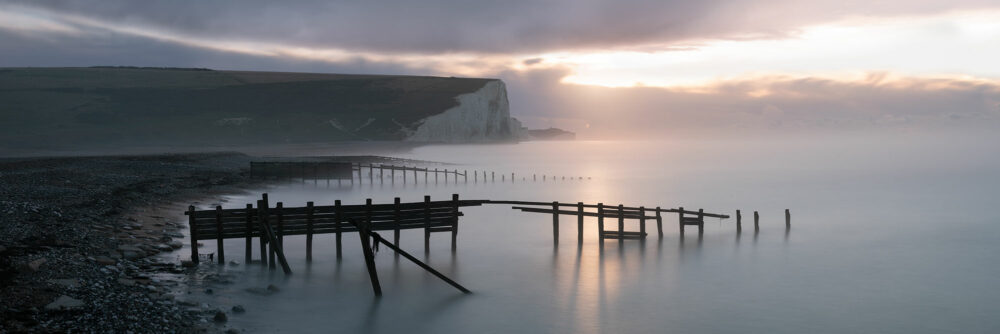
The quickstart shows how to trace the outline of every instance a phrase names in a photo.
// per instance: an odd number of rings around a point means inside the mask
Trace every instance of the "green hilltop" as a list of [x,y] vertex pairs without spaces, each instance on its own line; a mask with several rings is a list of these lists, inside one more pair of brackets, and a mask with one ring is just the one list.
[[200,69],[112,67],[86,68],[0,68],[0,147],[33,149],[129,145],[240,145],[342,141],[401,140],[421,120],[457,105],[455,96],[476,91],[492,79],[402,76],[223,71]]

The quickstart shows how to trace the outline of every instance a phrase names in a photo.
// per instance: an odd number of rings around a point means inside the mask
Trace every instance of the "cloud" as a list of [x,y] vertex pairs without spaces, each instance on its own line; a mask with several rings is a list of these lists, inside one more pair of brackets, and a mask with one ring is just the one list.
[[754,39],[793,35],[798,27],[854,16],[891,16],[936,13],[949,10],[996,7],[995,1],[970,0],[945,2],[928,0],[853,1],[813,1],[777,0],[746,2],[740,1],[623,0],[617,1],[571,0],[532,1],[397,0],[375,1],[273,1],[259,0],[229,1],[217,0],[180,2],[165,0],[136,1],[122,0],[89,1],[83,0],[3,0],[4,3],[141,29],[167,32],[191,38],[286,44],[359,51],[421,53],[487,53],[500,54],[533,53],[581,49],[603,49],[702,39]]

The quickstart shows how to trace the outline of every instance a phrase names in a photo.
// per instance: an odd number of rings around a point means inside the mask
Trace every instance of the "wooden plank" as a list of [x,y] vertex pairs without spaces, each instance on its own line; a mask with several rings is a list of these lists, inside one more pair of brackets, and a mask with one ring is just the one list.
[[416,264],[423,269],[429,272],[462,292],[466,294],[471,293],[471,291],[437,271],[428,265],[420,261],[408,253],[390,243],[383,238],[376,232],[371,232],[370,234],[376,242],[380,242],[396,252],[398,254]]
[[369,230],[364,228],[364,223],[353,221],[358,228],[359,233],[358,234],[361,242],[364,258],[375,296],[380,297],[382,293],[374,261],[374,255],[371,247],[370,240]]
[[400,198],[395,196],[394,201],[395,206],[394,215],[394,221],[395,225],[394,234],[394,244],[399,247],[400,237],[400,223],[401,217],[399,205],[400,203]]
[[430,205],[429,207],[430,200],[430,196],[425,194],[424,199],[424,203],[426,203],[425,211],[424,216],[425,220],[424,239],[425,253],[429,252],[430,230],[429,232],[430,226]]

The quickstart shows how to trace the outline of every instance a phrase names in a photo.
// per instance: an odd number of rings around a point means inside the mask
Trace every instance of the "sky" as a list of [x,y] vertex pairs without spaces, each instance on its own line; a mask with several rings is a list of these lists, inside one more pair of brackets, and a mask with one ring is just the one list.
[[536,1],[260,1],[152,1],[0,0],[0,67],[105,65],[203,67],[215,69],[495,77],[507,82],[513,115],[534,128],[554,126],[576,131],[585,138],[735,132],[893,131],[993,129],[1000,125],[1000,1],[824,1],[631,1],[556,0]]

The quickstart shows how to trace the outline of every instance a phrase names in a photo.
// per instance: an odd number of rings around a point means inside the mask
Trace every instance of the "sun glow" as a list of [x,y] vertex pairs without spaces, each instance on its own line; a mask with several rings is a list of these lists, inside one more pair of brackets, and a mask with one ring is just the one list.
[[855,81],[873,71],[882,71],[911,76],[953,77],[960,73],[965,76],[993,79],[1000,79],[1000,67],[995,66],[995,60],[1000,58],[1000,11],[951,13],[942,15],[878,20],[857,18],[831,24],[807,27],[794,37],[786,39],[690,41],[688,47],[680,48],[675,45],[666,50],[646,52],[630,51],[554,53],[542,56],[548,64],[562,65],[573,69],[574,73],[562,81],[567,83],[613,87],[651,86],[699,86],[732,79],[772,76],[819,77],[837,80]]

